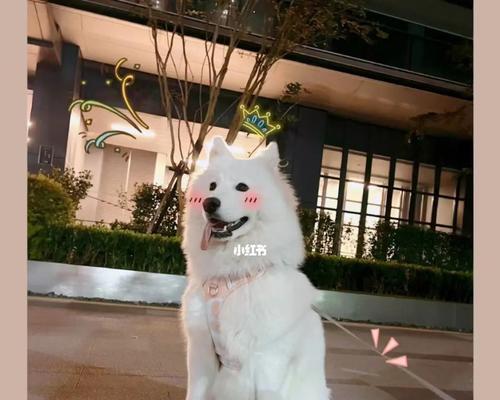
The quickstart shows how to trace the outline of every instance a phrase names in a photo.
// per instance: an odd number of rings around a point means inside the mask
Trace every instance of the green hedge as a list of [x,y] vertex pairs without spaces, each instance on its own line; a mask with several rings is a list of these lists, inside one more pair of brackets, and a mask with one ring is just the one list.
[[112,230],[105,228],[88,227],[81,225],[75,226],[53,226],[40,230],[28,240],[28,258],[34,260],[122,269],[173,274],[185,274],[185,262],[178,237],[169,238],[158,235],[150,235],[121,230]]
[[[81,265],[85,265],[163,273],[178,274],[185,274],[185,262],[178,238],[169,238],[158,235],[148,235],[133,232],[81,226],[53,226],[42,229],[28,241],[29,259]],[[473,296],[473,282],[471,273],[449,271],[433,268],[387,262],[352,259],[316,254],[309,254],[303,267],[304,272],[316,287],[326,290],[336,290],[357,291],[377,294],[396,295],[458,302],[471,303]]]
[[448,271],[437,268],[425,267],[416,265],[377,261],[355,258],[347,258],[315,254],[309,254],[303,266],[303,271],[317,288],[326,290],[357,291],[378,294],[415,297],[421,298],[468,303],[472,303],[473,297],[473,278],[471,273],[463,272]]

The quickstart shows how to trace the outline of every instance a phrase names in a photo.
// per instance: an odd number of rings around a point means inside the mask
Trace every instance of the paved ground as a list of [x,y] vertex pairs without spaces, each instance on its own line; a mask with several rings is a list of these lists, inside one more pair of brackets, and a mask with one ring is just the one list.
[[[183,339],[181,335],[177,310],[172,309],[47,299],[30,297],[28,305],[28,387],[30,400],[184,400],[186,377]],[[441,398],[394,366],[388,365],[379,357],[332,324],[326,323],[327,348],[327,369],[328,381],[336,400],[428,400]],[[381,327],[381,343],[385,344],[391,335],[400,342],[400,347],[392,352],[393,356],[408,355],[410,370],[439,388],[451,398],[459,400],[472,399],[473,335],[388,327]],[[361,324],[345,324],[351,331],[368,341],[372,326]]]

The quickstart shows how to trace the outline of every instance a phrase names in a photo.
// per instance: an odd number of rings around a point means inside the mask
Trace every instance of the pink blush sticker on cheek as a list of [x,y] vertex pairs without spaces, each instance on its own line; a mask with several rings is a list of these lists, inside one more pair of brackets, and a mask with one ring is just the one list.
[[186,195],[186,202],[189,207],[196,209],[201,209],[202,207],[203,201],[205,197],[203,194],[198,192],[192,191]]
[[246,192],[242,198],[244,207],[247,209],[252,210],[256,210],[260,208],[261,202],[261,197],[258,193],[254,192]]

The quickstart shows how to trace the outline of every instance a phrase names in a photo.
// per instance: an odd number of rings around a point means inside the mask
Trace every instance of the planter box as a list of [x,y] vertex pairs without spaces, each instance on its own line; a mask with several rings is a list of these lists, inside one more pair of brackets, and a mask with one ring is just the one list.
[[[71,297],[79,297],[131,302],[138,302],[160,304],[179,304],[186,284],[185,276],[161,274],[124,270],[53,263],[48,262],[28,261],[28,291],[39,294],[53,294]],[[438,301],[331,291],[321,291],[322,295],[316,306],[325,313],[335,318],[361,322],[406,325],[438,329],[473,331],[473,305]]]

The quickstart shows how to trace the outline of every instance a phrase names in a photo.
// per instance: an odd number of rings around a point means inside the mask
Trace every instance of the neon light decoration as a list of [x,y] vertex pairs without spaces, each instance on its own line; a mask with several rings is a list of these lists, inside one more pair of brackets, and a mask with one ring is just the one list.
[[281,126],[278,124],[273,125],[270,121],[271,113],[267,112],[263,115],[259,113],[259,106],[255,105],[251,111],[248,111],[244,105],[240,105],[243,117],[243,121],[242,126],[246,128],[255,134],[263,138],[267,137],[268,135],[281,129]]
[[[89,100],[77,99],[70,104],[68,111],[71,111],[75,106],[79,106],[80,111],[83,113],[90,112],[93,107],[100,108],[112,113],[124,120],[136,130],[140,133],[142,133],[140,126],[145,129],[149,129],[149,127],[140,117],[134,109],[127,95],[127,87],[131,86],[134,82],[135,78],[133,74],[128,74],[122,77],[119,72],[120,68],[127,60],[127,58],[122,58],[115,63],[114,73],[115,77],[121,84],[121,95],[124,103],[132,118],[131,118],[116,108],[95,100]],[[105,146],[105,141],[112,136],[121,135],[125,135],[135,139],[134,135],[128,132],[120,130],[111,130],[100,133],[96,138],[86,140],[84,148],[88,154],[92,145],[102,150]],[[92,124],[92,119],[84,119],[86,127]],[[79,135],[86,137],[86,132],[80,132]],[[87,83],[82,81],[82,85]],[[140,64],[135,64],[134,67]]]

